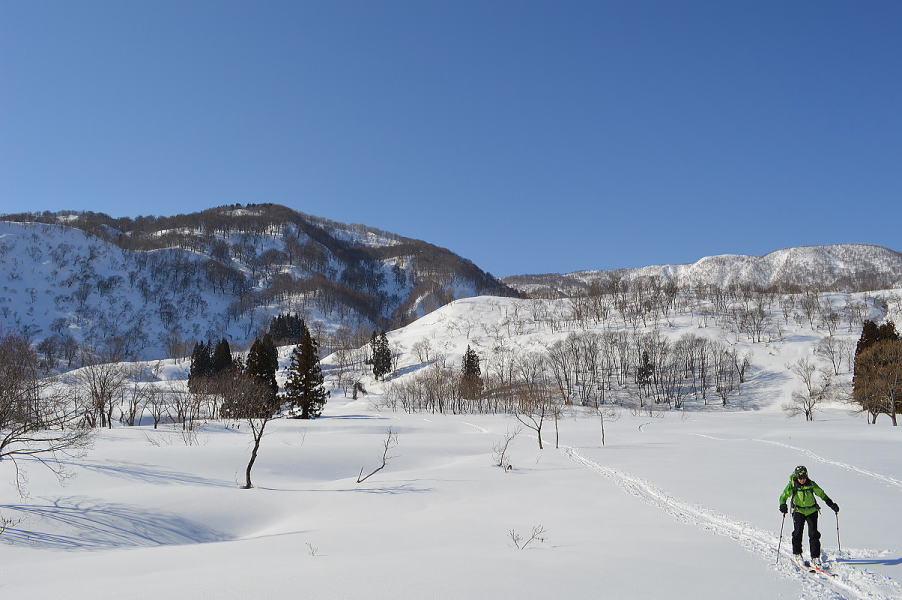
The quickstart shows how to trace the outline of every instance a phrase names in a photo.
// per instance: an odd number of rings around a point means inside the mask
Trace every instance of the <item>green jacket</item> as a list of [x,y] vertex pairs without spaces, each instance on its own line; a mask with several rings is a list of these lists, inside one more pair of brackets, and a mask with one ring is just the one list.
[[809,515],[821,510],[815,499],[815,494],[822,499],[829,505],[831,501],[824,491],[813,480],[809,479],[806,484],[799,484],[792,474],[790,480],[780,496],[779,500],[781,505],[786,503],[788,498],[792,497],[792,510],[800,513],[804,515]]

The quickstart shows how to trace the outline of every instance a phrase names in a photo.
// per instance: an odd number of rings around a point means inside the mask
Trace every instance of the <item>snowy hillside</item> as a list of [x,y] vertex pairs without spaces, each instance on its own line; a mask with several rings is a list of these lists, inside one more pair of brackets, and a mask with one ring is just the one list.
[[763,256],[725,255],[705,257],[694,263],[681,265],[657,265],[638,268],[601,271],[582,271],[566,274],[523,275],[507,277],[502,280],[512,287],[531,294],[567,295],[587,289],[594,281],[603,285],[610,279],[632,281],[651,278],[674,282],[683,287],[703,285],[722,287],[741,285],[763,288],[798,289],[814,286],[821,290],[852,291],[898,287],[902,282],[902,254],[881,246],[862,244],[837,244],[833,245],[793,247],[774,251]]
[[[902,529],[894,517],[902,492],[901,431],[883,419],[870,426],[839,397],[818,407],[814,422],[786,417],[781,408],[801,384],[786,366],[805,357],[846,386],[851,376],[844,358],[835,367],[820,349],[822,340],[833,337],[842,348],[857,339],[861,319],[902,317],[900,289],[869,293],[774,298],[762,304],[767,323],[761,336],[728,314],[745,301],[739,296],[718,307],[703,298],[684,296],[637,319],[629,307],[587,307],[578,300],[526,300],[486,297],[461,299],[389,334],[397,369],[383,382],[374,380],[363,365],[351,368],[370,394],[353,401],[335,386],[322,418],[311,421],[275,420],[263,441],[255,468],[255,490],[237,489],[250,451],[247,425],[219,420],[199,420],[196,436],[185,436],[179,424],[154,426],[146,412],[140,426],[99,430],[90,453],[66,462],[72,476],[63,487],[39,465],[28,465],[30,499],[17,496],[9,463],[0,463],[0,513],[9,523],[0,537],[3,594],[18,598],[295,598],[299,595],[321,598],[537,598],[720,599],[885,600],[902,597],[899,573]],[[617,369],[619,358],[605,354],[607,339],[658,347],[656,369],[691,335],[749,360],[745,379],[723,403],[715,394],[705,403],[687,391],[680,409],[651,389],[642,408],[633,377],[599,371],[604,397],[581,398],[578,384],[555,424],[550,417],[543,427],[544,449],[539,451],[536,432],[524,428],[512,414],[456,414],[450,401],[441,412],[406,405],[400,389],[442,369],[458,369],[467,345],[478,350],[487,384],[521,376],[522,358],[541,357],[547,378],[554,380],[553,350],[595,339],[600,345],[596,363]],[[841,507],[838,521],[826,508],[820,518],[824,552],[837,577],[802,572],[791,565],[787,524],[777,562],[780,516],[777,499],[795,465],[806,464],[813,477]],[[187,363],[168,360],[144,365],[142,383],[167,389],[184,389]],[[399,435],[384,470],[360,484],[357,473],[378,466],[388,430]],[[509,444],[509,472],[496,467],[493,449],[518,427],[523,431]],[[336,384],[343,358],[335,354],[322,360],[329,384]],[[815,301],[826,319],[804,312]],[[835,526],[842,523],[840,551]],[[829,319],[837,311],[850,321]]]
[[45,340],[60,353],[81,345],[113,356],[151,358],[178,355],[199,339],[215,339],[225,336],[238,345],[246,343],[279,312],[297,312],[327,332],[338,327],[371,329],[406,323],[454,299],[484,293],[511,295],[515,293],[465,259],[429,244],[363,226],[335,223],[272,204],[249,207],[222,207],[190,215],[117,219],[94,213],[53,213],[9,215],[0,224],[0,329],[24,333],[37,344]]

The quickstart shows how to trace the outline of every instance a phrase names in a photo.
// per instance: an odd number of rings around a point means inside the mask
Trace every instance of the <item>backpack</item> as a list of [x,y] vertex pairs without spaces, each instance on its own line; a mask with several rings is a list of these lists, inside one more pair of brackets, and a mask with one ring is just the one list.
[[[790,508],[794,510],[794,501],[796,493],[801,486],[798,483],[797,478],[793,475],[792,480],[792,493],[790,497]],[[806,487],[811,485],[812,489],[812,494],[814,498],[813,487],[817,485],[813,480],[809,478]],[[814,506],[819,512],[821,508],[817,501],[816,496]]]

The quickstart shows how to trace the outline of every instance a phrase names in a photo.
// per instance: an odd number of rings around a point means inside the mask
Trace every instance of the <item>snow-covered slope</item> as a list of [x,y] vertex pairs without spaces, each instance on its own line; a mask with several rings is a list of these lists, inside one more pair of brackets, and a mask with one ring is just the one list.
[[674,265],[657,265],[638,268],[594,271],[582,271],[566,274],[521,275],[504,278],[505,283],[527,293],[566,294],[586,289],[594,282],[603,283],[611,279],[631,281],[655,277],[663,281],[672,281],[682,286],[709,285],[720,287],[732,285],[747,285],[761,288],[800,289],[813,286],[823,290],[850,291],[896,287],[902,284],[902,254],[882,246],[863,244],[837,244],[833,245],[793,247],[774,251],[762,256],[736,255],[721,255],[706,257],[692,264]]
[[[520,425],[510,414],[439,414],[388,409],[385,392],[442,362],[455,366],[468,345],[479,349],[486,377],[499,367],[497,356],[540,353],[574,333],[616,333],[625,329],[616,312],[599,322],[574,319],[574,301],[478,297],[458,300],[388,335],[398,357],[398,369],[384,384],[358,372],[370,394],[354,401],[334,388],[320,420],[274,420],[268,427],[254,467],[255,490],[237,489],[252,445],[246,426],[214,420],[204,424],[188,446],[178,424],[100,429],[89,455],[65,461],[72,476],[64,487],[38,464],[26,463],[31,498],[19,498],[10,461],[0,462],[0,516],[10,522],[0,537],[1,593],[12,598],[131,599],[292,599],[301,596],[329,599],[600,598],[699,600],[782,598],[805,600],[890,600],[899,598],[902,527],[895,518],[902,488],[901,428],[870,424],[840,402],[819,409],[814,422],[786,418],[778,409],[797,385],[785,364],[804,356],[828,366],[813,350],[827,332],[791,314],[770,341],[752,342],[709,313],[705,302],[678,302],[676,310],[626,330],[676,339],[691,332],[751,354],[750,377],[727,409],[718,404],[636,410],[624,396],[609,397],[605,445],[601,446],[599,414],[591,407],[565,406],[556,430],[550,419],[545,423],[543,451],[533,431],[523,430],[509,446],[510,472],[493,466],[493,448]],[[833,514],[824,509],[820,522],[824,552],[837,577],[803,573],[791,565],[788,521],[777,561],[781,519],[777,499],[792,469],[801,463],[841,507],[841,550]],[[899,289],[866,294],[826,294],[818,300],[825,306],[862,305],[862,318],[900,318]],[[156,370],[159,385],[184,385],[186,363],[166,360]],[[385,468],[361,484],[357,473],[379,466],[388,429],[399,435]],[[514,547],[512,533],[524,541],[537,526],[544,531],[524,551]],[[414,346],[425,339],[439,355],[422,362]],[[335,383],[337,356],[323,359],[328,382]],[[842,341],[852,341],[859,333],[842,326],[833,334]],[[777,302],[767,313],[782,322]],[[840,381],[848,382],[848,368],[841,366]]]

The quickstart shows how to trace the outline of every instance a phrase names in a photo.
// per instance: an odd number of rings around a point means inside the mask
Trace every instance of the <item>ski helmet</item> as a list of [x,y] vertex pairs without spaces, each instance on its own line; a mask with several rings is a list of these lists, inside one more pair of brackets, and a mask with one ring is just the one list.
[[795,478],[808,478],[808,472],[806,467],[800,465],[795,468],[794,473]]

